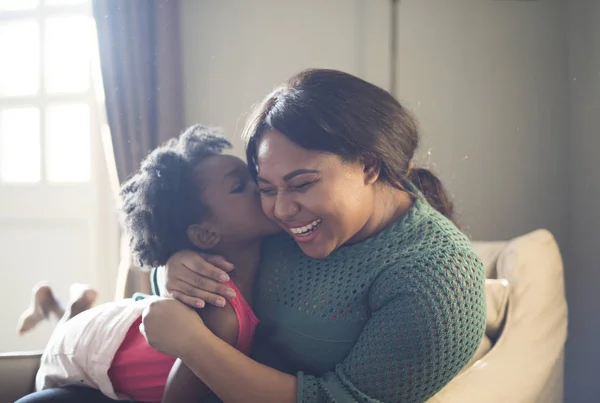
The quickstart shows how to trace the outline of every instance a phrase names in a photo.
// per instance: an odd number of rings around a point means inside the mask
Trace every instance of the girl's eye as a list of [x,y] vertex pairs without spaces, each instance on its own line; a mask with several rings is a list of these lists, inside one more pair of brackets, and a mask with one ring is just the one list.
[[237,185],[232,189],[231,193],[240,193],[244,192],[244,191],[246,187],[246,183],[241,183]]
[[269,196],[271,196],[275,194],[276,190],[273,188],[259,188],[259,192],[264,195]]

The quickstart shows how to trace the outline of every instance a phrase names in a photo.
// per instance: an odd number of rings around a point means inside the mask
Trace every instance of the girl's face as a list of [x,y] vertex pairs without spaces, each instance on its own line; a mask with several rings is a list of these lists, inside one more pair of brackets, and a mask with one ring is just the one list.
[[256,185],[252,179],[245,163],[237,157],[225,155],[215,155],[203,159],[197,167],[198,180],[202,187],[201,194],[202,203],[208,208],[208,216],[202,225],[219,236],[219,243],[229,244],[256,240],[265,236],[280,232],[279,228],[265,216],[261,208],[260,199]]
[[344,162],[337,155],[308,150],[297,145],[278,132],[271,130],[264,133],[257,144],[258,184],[264,213],[293,237],[305,254],[315,258],[324,258],[340,246],[358,237],[370,218],[374,201],[373,182],[366,173],[363,164]]

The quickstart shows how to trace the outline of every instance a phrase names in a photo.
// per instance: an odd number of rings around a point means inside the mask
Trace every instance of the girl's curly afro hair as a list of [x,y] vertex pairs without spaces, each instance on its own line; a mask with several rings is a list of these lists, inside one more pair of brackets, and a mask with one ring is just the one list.
[[186,233],[188,226],[202,221],[209,213],[206,207],[202,205],[200,198],[200,188],[195,169],[205,157],[219,154],[231,145],[216,129],[201,125],[194,125],[187,129],[178,137],[170,140],[153,150],[143,161],[139,170],[122,186],[120,193],[123,203],[122,210],[125,227],[130,237],[130,247],[135,258],[143,268],[150,268],[166,264],[171,255],[180,250],[194,247],[189,240]]

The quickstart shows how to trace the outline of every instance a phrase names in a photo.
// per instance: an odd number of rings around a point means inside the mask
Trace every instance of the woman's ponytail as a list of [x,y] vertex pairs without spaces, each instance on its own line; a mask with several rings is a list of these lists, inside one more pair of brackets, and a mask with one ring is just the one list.
[[428,169],[415,167],[410,169],[409,175],[409,179],[421,192],[429,204],[450,220],[454,222],[454,206],[440,179]]

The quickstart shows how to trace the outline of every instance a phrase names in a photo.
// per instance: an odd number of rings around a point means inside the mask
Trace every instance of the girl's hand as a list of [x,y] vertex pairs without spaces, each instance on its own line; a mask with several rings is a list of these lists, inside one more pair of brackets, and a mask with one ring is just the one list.
[[190,306],[197,308],[202,308],[208,303],[220,307],[224,307],[226,302],[225,298],[229,299],[235,297],[235,291],[223,283],[229,280],[228,272],[234,269],[233,265],[220,256],[197,253],[189,250],[185,250],[176,253],[169,259],[165,268],[159,268],[158,279],[158,284],[161,289],[161,295],[172,297]]
[[186,355],[190,350],[194,348],[194,340],[198,340],[198,337],[202,337],[203,332],[210,332],[206,327],[200,317],[195,311],[176,300],[169,298],[157,298],[148,305],[143,312],[140,330],[151,347],[164,354],[175,357],[181,357]]

